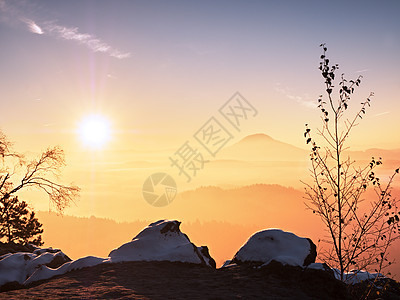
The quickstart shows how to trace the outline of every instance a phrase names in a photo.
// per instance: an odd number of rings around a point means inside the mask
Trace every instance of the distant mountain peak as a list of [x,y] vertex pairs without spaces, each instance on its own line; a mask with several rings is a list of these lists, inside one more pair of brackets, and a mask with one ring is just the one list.
[[259,133],[255,134],[249,135],[243,138],[240,142],[242,142],[247,141],[247,142],[251,141],[255,141],[259,142],[260,141],[273,141],[274,139],[268,135],[267,135],[263,133]]
[[230,160],[245,161],[304,161],[307,156],[307,151],[287,143],[275,139],[263,133],[257,133],[245,137],[238,142],[226,148],[221,151],[220,159]]

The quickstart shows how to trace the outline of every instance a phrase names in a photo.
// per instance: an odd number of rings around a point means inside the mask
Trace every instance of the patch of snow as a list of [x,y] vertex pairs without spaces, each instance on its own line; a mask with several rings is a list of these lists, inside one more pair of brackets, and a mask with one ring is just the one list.
[[233,261],[240,262],[254,262],[266,264],[270,263],[273,260],[293,266],[303,266],[305,259],[310,253],[310,243],[308,239],[299,237],[291,232],[286,232],[279,229],[269,229],[260,231],[251,236],[247,242],[241,247],[234,257]]
[[[366,280],[374,280],[376,277],[381,278],[385,278],[384,274],[378,273],[370,273],[366,271],[356,270],[352,270],[352,271],[345,273],[344,276],[343,281],[348,284],[356,284]],[[333,268],[334,274],[336,278],[336,279],[340,280],[340,270],[335,268]]]
[[87,267],[91,267],[103,263],[110,262],[110,260],[106,258],[101,258],[92,256],[88,256],[69,262],[65,263],[61,266],[59,268],[55,269],[50,268],[45,265],[40,265],[31,276],[22,283],[26,285],[39,280],[48,279],[55,276],[64,274],[70,271]]
[[21,284],[34,273],[43,265],[51,263],[57,256],[66,257],[65,254],[60,251],[54,253],[44,252],[36,252],[37,250],[34,251],[37,253],[27,253],[21,252],[2,256],[0,262],[0,286],[1,286],[8,282],[17,282]]
[[221,267],[222,268],[229,267],[237,264],[233,263],[232,264],[232,260],[226,260]]
[[46,248],[42,248],[34,247],[37,249],[33,251],[33,254],[39,255],[46,252],[54,253],[60,251],[60,249],[53,249],[52,247]]
[[325,268],[326,265],[322,263],[311,263],[310,265],[306,266],[306,268],[320,270],[326,270],[326,266]]
[[22,284],[26,280],[27,276],[26,269],[33,255],[34,254],[28,253],[24,253],[20,252],[22,253],[11,254],[3,257],[0,261],[0,286],[6,283],[15,281]]

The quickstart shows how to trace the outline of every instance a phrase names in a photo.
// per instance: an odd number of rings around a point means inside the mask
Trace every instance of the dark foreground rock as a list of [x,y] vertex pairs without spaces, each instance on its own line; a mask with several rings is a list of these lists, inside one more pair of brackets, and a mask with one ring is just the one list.
[[17,244],[13,242],[6,243],[0,242],[0,256],[10,253],[24,252],[33,253],[37,248],[29,244],[21,245],[23,244]]
[[175,262],[122,262],[124,263],[103,264],[70,272],[46,281],[36,283],[26,288],[0,293],[0,299],[43,299],[47,297],[54,299],[239,299],[350,299],[345,285],[341,282],[333,278],[329,272],[282,265],[274,262],[262,268],[255,268],[247,266],[233,266],[228,268],[216,269],[200,265]]
[[199,264],[215,268],[216,266],[215,260],[211,257],[207,246],[198,247],[192,243],[187,235],[181,232],[180,227],[181,222],[174,220],[160,220],[151,224],[145,228],[129,242],[122,245],[118,248],[111,251],[108,255],[113,262],[132,261],[176,261]]

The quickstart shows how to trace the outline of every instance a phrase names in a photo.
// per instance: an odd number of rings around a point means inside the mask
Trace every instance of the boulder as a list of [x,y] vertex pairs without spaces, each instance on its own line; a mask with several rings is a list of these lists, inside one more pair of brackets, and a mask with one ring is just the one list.
[[0,260],[10,254],[19,253],[27,253],[23,255],[27,260],[32,258],[28,253],[32,253],[36,255],[36,257],[41,255],[45,253],[50,253],[55,255],[46,256],[51,260],[48,262],[44,264],[51,268],[57,268],[67,262],[72,260],[59,249],[53,249],[52,247],[46,248],[40,248],[30,244],[17,244],[13,242],[8,243],[4,243],[0,242]]
[[32,253],[28,252],[23,252],[9,253],[5,254],[0,257],[0,290],[7,289],[18,284],[23,284],[31,275],[44,266],[55,269],[72,260],[59,249],[45,248],[47,249],[34,248]]
[[55,269],[61,266],[67,262],[73,261],[67,256],[63,252],[59,251],[60,252],[56,252],[52,259],[48,262],[43,265],[45,265],[50,268]]
[[19,250],[13,245],[7,247],[6,254],[0,256],[0,291],[19,288],[40,280],[48,279],[54,276],[61,275],[73,270],[108,263],[128,261],[165,261],[191,263],[207,266],[212,268],[216,268],[216,263],[210,255],[207,246],[198,247],[191,242],[186,234],[182,233],[179,228],[181,223],[176,221],[161,220],[151,224],[142,231],[131,241],[110,252],[109,257],[104,258],[89,256],[78,259],[73,261],[61,251],[59,249],[30,247],[21,249],[30,251],[24,252],[10,253],[10,249],[14,251]]
[[187,235],[181,232],[179,227],[181,222],[174,220],[160,220],[151,224],[143,230],[129,242],[124,244],[118,248],[111,251],[109,255],[111,262],[130,261],[174,261],[199,264],[215,268],[216,264],[214,260],[210,255],[207,246],[198,247],[191,242]]
[[239,250],[232,259],[232,263],[241,264],[266,265],[273,261],[275,261],[285,265],[298,266],[306,266],[315,262],[316,254],[316,246],[311,240],[311,239],[299,237],[291,232],[286,232],[279,229],[268,229],[266,230],[260,231],[251,236],[248,240]]

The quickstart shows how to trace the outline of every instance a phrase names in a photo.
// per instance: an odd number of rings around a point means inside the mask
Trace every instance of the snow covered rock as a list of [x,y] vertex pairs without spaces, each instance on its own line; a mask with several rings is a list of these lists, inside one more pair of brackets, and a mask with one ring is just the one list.
[[43,249],[36,248],[32,253],[24,252],[10,253],[0,256],[0,287],[8,283],[22,284],[34,273],[42,266],[54,268],[58,268],[65,263],[72,260],[60,250],[51,248]]
[[47,248],[43,249],[35,247],[31,248],[32,253],[26,252],[8,253],[0,257],[0,291],[18,288],[22,285],[64,274],[73,270],[93,266],[104,263],[109,263],[129,261],[162,261],[183,262],[199,264],[215,268],[216,264],[214,260],[210,255],[207,246],[198,247],[191,243],[187,235],[182,233],[179,228],[181,222],[175,221],[161,220],[151,224],[142,231],[131,241],[110,252],[109,257],[104,258],[89,256],[72,261],[62,252],[58,249]]
[[39,248],[33,251],[33,254],[35,254],[39,256],[44,256],[42,255],[46,253],[47,257],[49,257],[50,261],[45,263],[44,265],[51,268],[57,268],[61,266],[65,263],[71,261],[71,259],[59,249],[54,249],[50,247],[51,248]]
[[109,257],[112,262],[129,261],[175,261],[200,264],[215,268],[216,264],[214,260],[210,255],[206,246],[198,247],[191,242],[187,235],[181,232],[179,227],[181,222],[174,220],[160,220],[151,224],[143,230],[129,242],[110,252]]
[[333,270],[325,263],[312,263],[306,266],[307,269],[311,269],[327,271],[331,272],[333,275]]
[[298,266],[306,266],[315,262],[316,254],[316,246],[309,238],[302,238],[290,232],[286,232],[279,229],[268,229],[266,230],[260,231],[251,236],[245,244],[241,247],[232,260],[232,262],[237,264],[248,263],[259,265],[268,264],[272,261],[276,261],[285,265]]
[[104,263],[111,262],[107,259],[91,256],[86,257],[80,258],[76,260],[68,262],[64,264],[58,268],[52,268],[45,265],[39,265],[36,269],[23,283],[25,285],[29,284],[33,282],[41,280],[48,279],[55,276],[64,274],[70,271],[87,267],[95,266],[99,264]]

